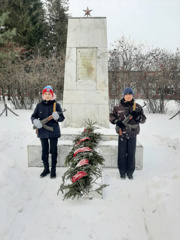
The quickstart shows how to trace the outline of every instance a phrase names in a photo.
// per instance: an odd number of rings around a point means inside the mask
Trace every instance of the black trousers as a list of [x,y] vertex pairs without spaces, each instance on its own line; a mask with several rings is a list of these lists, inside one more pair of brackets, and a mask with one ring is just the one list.
[[120,174],[121,175],[125,175],[127,172],[127,175],[132,175],[135,169],[135,161],[136,143],[136,136],[129,138],[124,137],[120,136],[119,135],[118,146],[118,166]]
[[49,153],[50,151],[52,162],[52,166],[55,165],[56,165],[57,161],[57,155],[58,157],[57,148],[58,138],[40,138],[41,142],[42,150],[42,160],[44,163],[49,161],[48,160]]

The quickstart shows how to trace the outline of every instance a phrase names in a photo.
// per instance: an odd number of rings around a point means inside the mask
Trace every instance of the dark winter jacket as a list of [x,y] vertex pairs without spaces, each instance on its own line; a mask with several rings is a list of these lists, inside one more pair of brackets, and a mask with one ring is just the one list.
[[[115,123],[119,120],[123,121],[133,110],[134,100],[133,98],[132,101],[128,102],[125,102],[124,98],[120,100],[120,104],[114,107],[113,111],[110,114],[110,122],[113,124],[117,124]],[[124,126],[122,129],[122,134],[124,135],[128,135],[129,137],[134,136],[140,133],[140,128],[139,123],[145,123],[146,119],[146,117],[144,114],[142,107],[137,103],[136,102],[136,107],[135,111],[137,111],[140,113],[140,117],[138,121],[136,121],[133,117],[128,123],[128,124],[135,125],[139,124],[137,125],[139,126],[135,129],[129,129]]]
[[[44,120],[43,119],[48,117],[48,116],[52,115],[53,111],[53,105],[55,101],[56,100],[52,100],[48,101],[44,100],[43,101],[37,104],[35,109],[31,117],[32,123],[34,119]],[[56,121],[53,119],[46,123],[47,126],[53,127],[53,131],[46,130],[45,128],[38,129],[38,137],[41,138],[58,138],[61,136],[59,124],[58,122],[62,122],[65,118],[63,114],[64,113],[60,113],[59,115],[59,119]],[[58,112],[63,112],[59,103],[56,103],[56,111]]]

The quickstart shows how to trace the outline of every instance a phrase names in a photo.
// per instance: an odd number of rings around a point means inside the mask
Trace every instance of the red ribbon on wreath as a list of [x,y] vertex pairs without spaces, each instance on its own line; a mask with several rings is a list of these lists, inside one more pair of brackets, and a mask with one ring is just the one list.
[[88,159],[81,159],[77,165],[75,166],[78,167],[85,165],[90,163],[89,162]]
[[81,139],[76,145],[80,144],[81,142],[86,140],[90,140],[90,138],[88,137],[84,137],[86,138]]
[[73,157],[77,157],[75,156],[80,152],[84,152],[91,151],[93,150],[88,147],[82,147],[84,148],[80,148],[75,151],[73,155]]
[[90,133],[92,131],[85,129],[84,128],[84,132],[88,131]]
[[79,172],[72,177],[72,181],[73,183],[85,176],[87,176],[87,173],[83,171],[81,171]]

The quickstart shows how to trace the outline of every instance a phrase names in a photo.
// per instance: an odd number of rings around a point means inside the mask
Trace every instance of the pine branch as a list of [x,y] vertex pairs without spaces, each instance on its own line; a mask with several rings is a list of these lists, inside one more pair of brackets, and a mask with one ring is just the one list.
[[[104,159],[96,150],[98,144],[101,139],[101,134],[97,133],[94,133],[94,129],[92,121],[88,120],[87,125],[88,125],[81,134],[77,136],[73,142],[74,144],[68,155],[66,156],[65,163],[66,166],[69,166],[69,168],[62,177],[62,183],[57,193],[58,195],[60,191],[64,194],[63,200],[69,198],[73,199],[76,197],[78,198],[89,194],[89,193],[95,185],[97,180],[102,177],[102,167],[104,164]],[[101,194],[102,188],[107,187],[106,183],[100,186],[98,183],[98,188],[93,190]],[[86,164],[82,165],[78,164],[82,160],[84,160],[85,158]],[[88,175],[85,176],[81,175],[80,179],[79,175],[81,172]],[[78,178],[76,181],[76,176],[78,176]],[[89,149],[83,149],[87,147]],[[68,182],[68,184],[65,183]],[[74,181],[75,178],[75,183]]]

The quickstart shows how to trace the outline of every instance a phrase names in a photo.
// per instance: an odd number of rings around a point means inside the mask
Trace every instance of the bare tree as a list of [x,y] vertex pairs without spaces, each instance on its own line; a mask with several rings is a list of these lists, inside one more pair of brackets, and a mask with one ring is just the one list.
[[178,48],[175,54],[170,53],[164,50],[159,48],[153,49],[148,49],[145,45],[141,44],[136,45],[130,38],[128,39],[123,37],[119,40],[115,41],[111,48],[109,52],[109,74],[110,94],[110,98],[113,99],[114,98],[113,104],[117,98],[121,95],[123,89],[127,86],[133,87],[136,97],[139,94],[144,95],[148,102],[149,111],[155,113],[165,113],[165,104],[168,99],[175,99],[179,93],[180,89],[180,54]]
[[116,104],[115,103],[117,98],[118,100],[122,94],[123,89],[128,86],[134,87],[134,88],[136,92],[136,85],[138,81],[138,79],[141,74],[142,73],[138,71],[142,69],[143,63],[143,52],[145,48],[145,45],[141,43],[137,44],[134,43],[131,38],[125,38],[123,35],[121,38],[113,43],[109,51],[109,74],[110,96],[112,100],[113,98],[112,105]]
[[55,91],[57,96],[57,100],[62,99],[64,79],[64,68],[65,58],[64,54],[58,55],[52,55],[48,57],[41,56],[40,50],[38,55],[30,55],[26,52],[22,55],[17,55],[17,56],[14,62],[11,58],[7,62],[7,58],[4,64],[5,71],[3,75],[0,79],[0,85],[4,92],[3,96],[8,95],[8,101],[9,99],[16,108],[32,108],[32,104],[36,101],[40,101],[42,98],[41,94],[44,86],[48,85],[52,85]]
[[180,81],[179,77],[180,67],[179,69],[180,61],[179,54],[177,53],[173,54],[166,51],[162,49],[156,48],[158,49],[153,49],[146,53],[144,57],[145,60],[143,68],[143,76],[140,80],[140,84],[143,91],[149,104],[149,111],[155,113],[165,113],[165,105],[169,99],[175,99],[177,95],[178,91],[178,82]]

